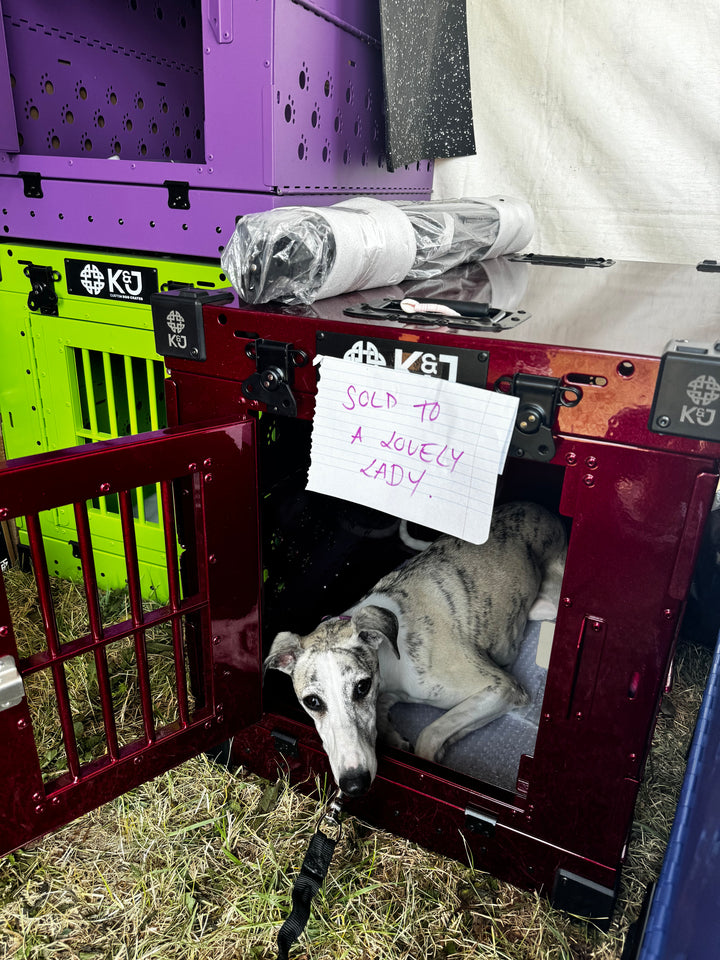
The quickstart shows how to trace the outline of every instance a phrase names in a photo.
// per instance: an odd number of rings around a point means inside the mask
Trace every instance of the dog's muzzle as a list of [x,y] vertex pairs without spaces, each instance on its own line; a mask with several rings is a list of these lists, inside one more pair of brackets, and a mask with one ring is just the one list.
[[341,777],[338,784],[343,795],[349,798],[354,798],[362,796],[369,791],[372,781],[372,777],[368,770],[359,768],[355,768],[350,770]]

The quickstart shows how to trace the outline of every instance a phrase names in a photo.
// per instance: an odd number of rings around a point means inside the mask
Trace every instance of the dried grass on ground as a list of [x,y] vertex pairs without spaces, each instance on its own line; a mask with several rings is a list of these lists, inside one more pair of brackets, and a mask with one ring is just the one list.
[[[302,861],[317,813],[317,804],[279,782],[273,784],[241,771],[230,772],[201,756],[84,817],[60,831],[0,861],[0,957],[75,960],[267,960],[275,957],[275,932],[289,909],[292,878]],[[434,960],[471,957],[512,960],[614,960],[620,956],[627,927],[638,913],[645,887],[659,872],[710,660],[707,649],[688,645],[679,650],[677,683],[670,699],[676,716],[661,716],[640,797],[615,920],[607,935],[552,910],[543,899],[349,818],[324,888],[316,900],[307,930],[291,955],[299,960]]]

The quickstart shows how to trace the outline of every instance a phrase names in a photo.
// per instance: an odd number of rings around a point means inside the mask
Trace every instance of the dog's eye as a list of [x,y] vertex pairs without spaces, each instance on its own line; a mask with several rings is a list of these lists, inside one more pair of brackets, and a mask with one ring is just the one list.
[[355,685],[353,695],[356,700],[364,699],[370,691],[372,684],[372,680],[369,678],[365,678],[358,681]]
[[313,712],[320,712],[325,709],[325,705],[321,698],[316,695],[309,695],[302,699],[304,706],[309,710]]

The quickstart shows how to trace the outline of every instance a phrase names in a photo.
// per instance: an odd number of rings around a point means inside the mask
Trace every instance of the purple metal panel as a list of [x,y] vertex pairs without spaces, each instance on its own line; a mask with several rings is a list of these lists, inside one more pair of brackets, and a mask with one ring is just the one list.
[[[238,0],[167,0],[161,5],[115,1],[101,6],[85,0],[59,5],[48,0],[5,0],[4,23],[21,142],[19,155],[2,154],[3,173],[38,172],[45,179],[161,185],[166,180],[185,180],[192,188],[291,193],[418,193],[429,196],[433,168],[428,162],[390,174],[384,159],[383,97],[378,4],[351,0],[256,0],[252,5]],[[56,222],[47,240],[62,232]]]
[[[171,209],[168,205],[168,189],[161,186],[154,187],[54,179],[42,181],[43,199],[25,197],[21,178],[0,176],[0,232],[4,237],[87,246],[154,252],[160,251],[165,254],[216,259],[232,233],[238,216],[293,204],[315,205],[333,203],[343,199],[342,195],[311,194],[277,197],[266,194],[192,189],[188,192],[190,209]],[[424,199],[422,192],[403,195],[410,199]]]
[[[246,422],[183,430],[167,430],[24,459],[0,467],[0,517],[28,515],[31,548],[46,636],[46,650],[21,658],[3,586],[0,582],[0,656],[13,656],[23,679],[41,671],[52,673],[64,739],[68,772],[44,783],[27,700],[0,713],[0,805],[4,814],[0,826],[0,850],[7,851],[65,822],[236,732],[260,715],[260,659],[257,606],[260,582],[257,543],[257,502],[255,490],[254,424]],[[40,511],[69,503],[77,506],[83,567],[92,565],[92,545],[84,505],[86,500],[118,493],[128,555],[131,607],[130,618],[105,628],[95,605],[93,575],[88,576],[90,632],[60,642],[37,516]],[[119,747],[110,722],[104,723],[108,740],[104,755],[84,764],[79,757],[73,725],[73,695],[65,680],[65,668],[79,657],[92,654],[102,667],[106,653],[122,640],[134,641],[140,683],[146,682],[143,704],[144,733]],[[144,613],[137,585],[131,501],[127,491],[156,481],[164,485],[163,510],[169,547],[168,564],[172,595],[169,605]],[[154,730],[145,656],[146,632],[164,623],[172,630],[179,718],[168,726]],[[185,687],[184,644],[195,644],[206,675],[204,694],[190,710]],[[184,514],[188,575],[181,598],[175,551],[174,509]],[[106,687],[102,702],[105,716],[112,715],[112,699]],[[178,627],[189,615],[194,627],[183,639]],[[184,477],[173,503],[169,483]],[[235,495],[238,484],[244,492],[240,503]],[[239,565],[237,543],[243,544],[242,561]]]
[[[0,31],[0,151],[17,152],[19,148],[18,133],[11,86],[7,48],[4,33]],[[0,23],[2,23],[2,6],[0,2]]]

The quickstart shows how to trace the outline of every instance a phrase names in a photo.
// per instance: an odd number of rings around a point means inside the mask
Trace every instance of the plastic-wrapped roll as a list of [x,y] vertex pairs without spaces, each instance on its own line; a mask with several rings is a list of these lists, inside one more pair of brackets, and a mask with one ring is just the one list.
[[457,265],[522,249],[531,240],[534,223],[531,208],[522,201],[500,198],[407,202],[382,201],[372,197],[358,197],[327,207],[287,207],[241,218],[221,257],[222,266],[239,295],[248,303],[280,302],[290,304],[302,304],[351,291],[395,284],[407,278],[421,279],[436,276]]

